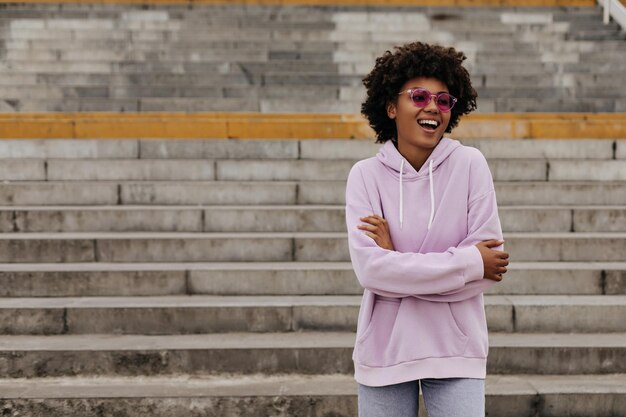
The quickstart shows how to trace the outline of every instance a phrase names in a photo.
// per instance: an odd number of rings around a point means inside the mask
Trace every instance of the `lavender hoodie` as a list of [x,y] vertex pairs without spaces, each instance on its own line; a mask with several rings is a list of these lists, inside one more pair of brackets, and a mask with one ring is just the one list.
[[[452,377],[485,378],[488,349],[487,327],[482,293],[496,282],[484,278],[482,257],[475,244],[484,240],[503,239],[492,177],[484,156],[477,149],[461,145],[458,141],[443,137],[424,165],[417,172],[398,151],[392,141],[387,141],[375,157],[358,161],[349,172],[346,191],[346,217],[350,255],[356,275],[364,290],[358,321],[356,342],[353,355],[356,382],[370,386],[381,386],[425,378],[447,378]],[[359,218],[372,214],[383,216],[388,222],[395,252],[381,248],[356,225],[363,224]]]

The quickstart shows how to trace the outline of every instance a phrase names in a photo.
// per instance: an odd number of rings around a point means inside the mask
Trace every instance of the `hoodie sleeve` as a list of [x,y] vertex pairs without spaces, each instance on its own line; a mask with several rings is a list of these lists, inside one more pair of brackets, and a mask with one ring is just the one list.
[[[473,231],[459,244],[459,248],[471,245],[472,247],[481,241],[493,239],[502,239],[502,234],[497,209],[495,190],[487,195],[482,197],[469,207],[468,220],[468,228]],[[478,280],[466,283],[463,287],[449,291],[437,294],[423,295],[415,295],[419,298],[430,301],[449,302],[456,302],[471,298],[483,292],[493,286],[497,282],[489,279],[482,278]],[[492,248],[498,250],[504,250],[502,245]]]
[[361,170],[358,163],[353,166],[348,176],[346,192],[346,219],[350,257],[357,277],[362,287],[382,296],[401,298],[421,294],[429,294],[433,295],[462,290],[467,283],[481,279],[483,275],[483,267],[482,258],[478,249],[467,241],[464,247],[452,247],[442,253],[404,253],[382,249],[356,226],[361,223],[360,218],[374,213]]
[[[503,236],[498,211],[495,191],[492,176],[485,158],[479,151],[475,149],[470,172],[468,212],[468,235],[458,246],[458,248],[474,247],[479,242],[492,239],[502,240]],[[496,281],[482,278],[485,272],[481,269],[481,279],[469,282],[462,287],[437,294],[415,295],[419,298],[431,301],[450,302],[464,301],[479,294],[496,284]],[[492,248],[498,250],[504,250],[502,245]],[[481,257],[481,268],[483,267]]]

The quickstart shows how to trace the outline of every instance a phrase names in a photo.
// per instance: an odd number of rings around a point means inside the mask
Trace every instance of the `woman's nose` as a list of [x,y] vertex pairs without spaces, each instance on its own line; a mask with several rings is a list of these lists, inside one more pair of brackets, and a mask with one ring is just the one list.
[[428,103],[424,108],[425,111],[437,113],[439,112],[439,110],[436,104],[436,97],[432,95]]

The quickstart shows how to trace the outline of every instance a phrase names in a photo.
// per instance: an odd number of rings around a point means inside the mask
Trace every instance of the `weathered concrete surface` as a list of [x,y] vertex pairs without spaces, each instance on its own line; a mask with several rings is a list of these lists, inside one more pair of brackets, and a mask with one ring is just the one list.
[[[28,416],[40,415],[44,412],[51,416],[65,416],[69,409],[74,417],[91,416],[98,410],[111,415],[128,417],[148,413],[155,416],[177,415],[194,417],[231,415],[236,416],[290,416],[294,415],[352,417],[356,416],[356,385],[351,376],[331,376],[279,377],[255,376],[231,379],[227,382],[219,378],[128,378],[72,379],[0,380],[3,393],[2,409]],[[618,415],[624,404],[624,377],[619,375],[546,376],[528,375],[524,376],[489,376],[486,381],[486,409],[489,414],[507,417],[531,417],[537,415],[562,416],[561,412],[569,412],[579,416],[578,410],[593,412],[595,416],[608,417]]]
[[[306,330],[323,331],[351,331],[355,330],[360,296],[185,296],[175,295],[154,297],[31,298],[0,298],[0,325],[6,334],[77,334],[100,333],[129,334],[187,334],[233,332],[280,332]],[[547,296],[489,295],[485,297],[487,325],[492,332],[550,332],[565,333],[626,332],[626,323],[621,319],[626,311],[626,295]],[[15,317],[26,312],[36,318],[25,322],[16,321]]]
[[[228,373],[243,374],[263,373],[268,375],[283,374],[352,374],[353,368],[351,356],[355,335],[349,332],[290,332],[286,333],[220,333],[216,334],[148,336],[140,335],[74,335],[52,336],[0,336],[0,370],[5,377],[18,378],[98,375],[102,376],[213,375]],[[489,374],[544,374],[549,375],[608,374],[626,371],[626,333],[563,334],[549,333],[501,333],[491,332],[488,368]]]

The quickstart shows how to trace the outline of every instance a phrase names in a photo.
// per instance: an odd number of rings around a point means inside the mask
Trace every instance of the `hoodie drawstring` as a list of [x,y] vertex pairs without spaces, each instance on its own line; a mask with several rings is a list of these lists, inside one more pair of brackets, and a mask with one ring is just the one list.
[[404,161],[404,157],[401,162],[400,170],[399,183],[399,194],[400,198],[399,209],[399,213],[400,229],[402,229],[403,221],[403,186],[402,182],[403,174],[403,170],[405,159]]
[[[435,206],[434,197],[434,189],[432,169],[433,165],[433,161],[432,158],[429,162],[429,175],[430,197],[431,207],[429,220],[428,225],[428,231],[432,224],[434,217]],[[403,171],[405,159],[403,158],[401,161],[399,179],[399,215],[400,229],[402,229],[403,223]]]
[[434,187],[433,183],[432,172],[433,161],[431,158],[429,165],[429,175],[430,191],[431,209],[429,221],[428,226],[428,230],[430,229],[434,216],[435,205],[434,200]]

